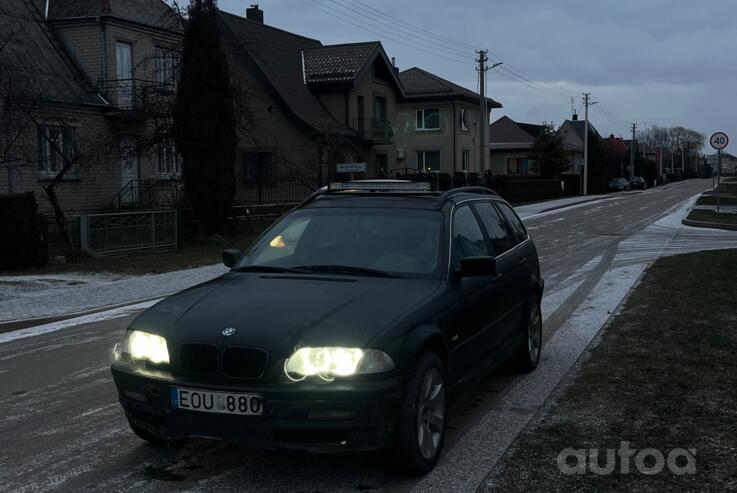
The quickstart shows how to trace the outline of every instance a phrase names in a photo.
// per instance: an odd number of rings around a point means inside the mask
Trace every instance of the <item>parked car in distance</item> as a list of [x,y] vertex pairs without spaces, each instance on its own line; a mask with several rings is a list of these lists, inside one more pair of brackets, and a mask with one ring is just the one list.
[[131,429],[144,440],[161,444],[191,437],[217,438],[258,448],[286,448],[325,452],[389,449],[410,473],[423,474],[433,469],[442,447],[449,403],[506,361],[523,373],[537,368],[542,346],[541,302],[544,286],[535,245],[512,207],[490,189],[475,187],[432,193],[426,183],[379,180],[336,184],[323,189],[274,224],[244,252],[225,250],[222,261],[232,269],[223,276],[169,297],[145,311],[129,325],[123,342],[115,347],[112,374]]
[[630,188],[635,189],[640,189],[644,190],[647,189],[647,185],[645,181],[642,177],[641,177],[634,176],[629,178],[629,182]]
[[611,180],[608,186],[608,191],[629,191],[631,187],[627,179],[623,178],[616,178]]

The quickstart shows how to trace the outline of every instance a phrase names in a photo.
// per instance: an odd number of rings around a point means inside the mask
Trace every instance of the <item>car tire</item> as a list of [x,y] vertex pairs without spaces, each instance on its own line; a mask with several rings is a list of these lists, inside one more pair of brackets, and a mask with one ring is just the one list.
[[131,429],[139,438],[158,447],[179,448],[186,444],[186,439],[168,439],[155,435],[144,428],[138,425],[129,419],[128,422]]
[[395,464],[404,472],[413,475],[423,475],[432,470],[437,462],[443,443],[447,411],[447,398],[444,366],[437,355],[431,352],[426,352],[419,357],[409,377],[400,407],[396,432],[396,442],[393,455]]
[[521,373],[529,373],[535,370],[538,366],[542,350],[542,316],[541,312],[540,301],[537,296],[533,296],[528,304],[528,309],[523,321],[523,326],[520,332],[524,333],[524,337],[517,351],[512,357],[512,367],[517,371]]

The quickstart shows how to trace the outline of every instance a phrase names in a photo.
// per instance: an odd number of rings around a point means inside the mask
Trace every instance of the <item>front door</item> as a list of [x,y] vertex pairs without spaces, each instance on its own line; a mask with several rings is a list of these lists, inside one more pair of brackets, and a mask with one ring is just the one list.
[[137,185],[138,177],[138,158],[135,146],[132,142],[125,140],[121,142],[121,190],[122,188],[120,199],[121,205],[134,205],[137,201],[138,189]]
[[117,103],[119,107],[129,109],[133,107],[134,103],[134,92],[132,68],[132,48],[129,43],[117,42],[115,51],[116,57],[117,99]]

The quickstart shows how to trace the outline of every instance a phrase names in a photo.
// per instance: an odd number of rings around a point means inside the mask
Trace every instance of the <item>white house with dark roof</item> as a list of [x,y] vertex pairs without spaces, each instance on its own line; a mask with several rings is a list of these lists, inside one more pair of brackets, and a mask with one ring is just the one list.
[[532,153],[534,142],[544,131],[545,127],[541,125],[516,122],[507,116],[503,116],[491,124],[490,149],[492,175],[526,175],[531,173],[531,164],[534,160]]
[[406,172],[429,171],[453,174],[460,171],[480,173],[478,156],[479,148],[479,122],[484,121],[483,131],[489,132],[490,111],[503,105],[487,97],[487,114],[479,118],[480,97],[477,93],[422,69],[415,67],[398,73],[404,88],[404,94],[398,103],[395,129],[398,160],[394,171]]

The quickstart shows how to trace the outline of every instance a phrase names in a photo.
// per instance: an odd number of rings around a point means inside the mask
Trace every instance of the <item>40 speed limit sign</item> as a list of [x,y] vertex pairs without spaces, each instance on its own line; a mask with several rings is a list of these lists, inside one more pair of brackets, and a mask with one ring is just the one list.
[[712,135],[710,139],[710,144],[713,148],[717,150],[721,150],[727,147],[729,140],[728,136],[723,132],[717,132]]

